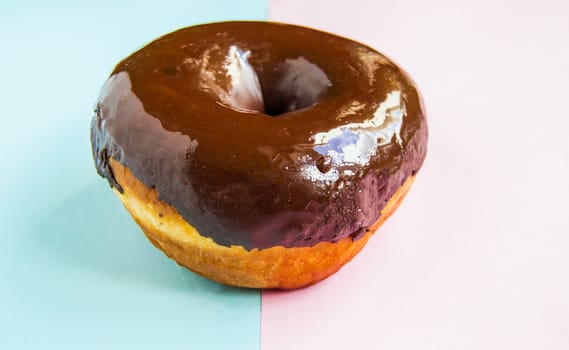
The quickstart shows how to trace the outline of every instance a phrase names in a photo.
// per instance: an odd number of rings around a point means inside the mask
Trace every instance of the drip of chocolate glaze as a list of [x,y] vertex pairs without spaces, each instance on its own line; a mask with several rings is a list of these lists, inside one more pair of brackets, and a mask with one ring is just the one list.
[[172,206],[203,236],[210,237],[220,245],[262,249],[274,246],[296,247],[311,246],[323,241],[334,242],[346,237],[358,240],[376,220],[388,200],[404,181],[419,170],[426,156],[427,126],[418,91],[405,73],[383,55],[361,44],[329,34],[295,26],[263,22],[224,22],[186,28],[159,38],[119,63],[102,89],[91,126],[91,141],[97,171],[120,191],[109,164],[111,157],[127,167],[146,185],[157,190],[161,199]]

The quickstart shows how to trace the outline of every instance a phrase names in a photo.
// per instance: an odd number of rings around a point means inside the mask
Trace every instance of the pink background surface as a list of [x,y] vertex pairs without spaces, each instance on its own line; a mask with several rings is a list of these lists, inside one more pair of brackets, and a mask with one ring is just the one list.
[[265,292],[262,301],[262,349],[569,349],[569,141],[569,110],[566,105],[569,98],[569,3],[565,1],[500,2],[494,1],[341,1],[272,0],[269,19],[316,27],[361,41],[392,57],[411,74],[421,90],[426,103],[430,126],[430,140],[427,160],[411,192],[397,213],[381,228],[361,254],[336,275],[313,287],[291,292]]

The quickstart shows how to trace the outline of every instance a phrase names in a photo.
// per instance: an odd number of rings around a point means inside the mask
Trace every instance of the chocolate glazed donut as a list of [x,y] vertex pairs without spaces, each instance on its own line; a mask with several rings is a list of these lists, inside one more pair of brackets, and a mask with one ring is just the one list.
[[[366,46],[334,35],[296,26],[262,22],[224,22],[184,28],[155,40],[118,64],[103,88],[92,120],[91,137],[96,169],[117,190],[119,197],[125,195],[125,183],[138,182],[157,198],[144,197],[147,202],[165,206],[216,248],[238,248],[244,254],[262,252],[276,247],[285,250],[316,247],[321,241],[332,246],[341,242],[354,243],[369,235],[370,228],[387,217],[386,205],[403,197],[426,155],[427,127],[418,92],[406,74],[386,57]],[[254,287],[292,288],[312,283],[327,276],[319,274],[291,284],[293,277],[284,275],[285,282],[252,283],[217,277],[179,257],[184,252],[169,253],[164,235],[152,238],[143,222],[123,200],[152,242],[180,263],[197,272],[224,283]],[[329,275],[350,259],[352,255],[339,265],[326,270]],[[159,212],[156,228],[164,213]],[[256,257],[250,264],[258,264],[260,258]]]

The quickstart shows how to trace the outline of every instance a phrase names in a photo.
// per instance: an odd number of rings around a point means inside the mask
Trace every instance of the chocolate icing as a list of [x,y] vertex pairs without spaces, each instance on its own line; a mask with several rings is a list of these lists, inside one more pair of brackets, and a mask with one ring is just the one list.
[[337,241],[345,237],[359,239],[376,220],[389,198],[405,180],[419,170],[426,155],[427,127],[418,92],[406,74],[386,57],[364,45],[326,33],[296,26],[264,22],[223,22],[185,28],[157,39],[119,63],[102,89],[91,127],[93,154],[98,173],[121,192],[109,164],[110,157],[128,167],[135,176],[150,188],[156,188],[161,199],[175,208],[181,216],[203,235],[224,246],[239,245],[249,249],[276,246],[294,247],[311,246],[323,241]]

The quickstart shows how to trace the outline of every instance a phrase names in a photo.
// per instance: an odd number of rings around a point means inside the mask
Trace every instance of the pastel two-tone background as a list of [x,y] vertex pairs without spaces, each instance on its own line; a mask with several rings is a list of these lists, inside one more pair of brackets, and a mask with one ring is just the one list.
[[[309,0],[181,1],[1,1],[0,10],[0,349],[547,349],[569,349],[569,92],[569,4],[564,0],[518,1]],[[412,75],[423,94],[430,122],[429,155],[412,191],[397,213],[381,228],[361,254],[337,274],[314,287],[288,292],[264,292],[231,288],[208,281],[177,266],[149,244],[102,179],[97,176],[90,156],[89,127],[93,104],[106,77],[119,60],[157,36],[187,25],[231,19],[273,20],[310,26],[361,41],[389,55]]]

